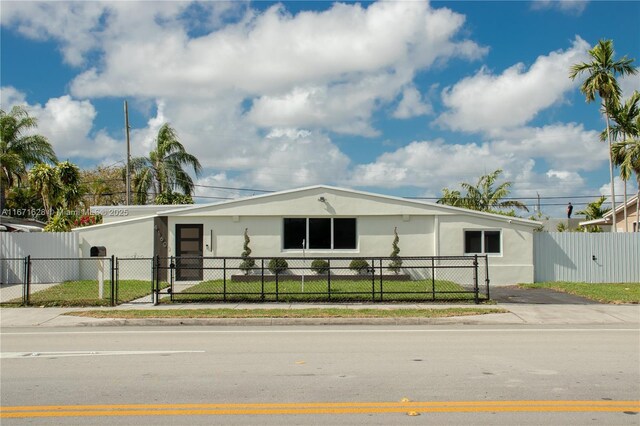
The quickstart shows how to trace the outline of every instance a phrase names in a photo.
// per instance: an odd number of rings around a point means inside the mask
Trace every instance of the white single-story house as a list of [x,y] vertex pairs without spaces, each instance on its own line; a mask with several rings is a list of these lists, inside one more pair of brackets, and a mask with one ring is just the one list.
[[209,204],[182,206],[109,206],[93,207],[92,211],[100,211],[104,218],[103,224],[74,229],[79,234],[81,255],[88,257],[92,246],[106,246],[108,256],[128,257],[179,256],[238,257],[243,250],[245,228],[250,236],[252,257],[299,257],[305,252],[307,257],[388,257],[391,251],[395,228],[398,232],[402,257],[427,256],[456,256],[485,254],[489,256],[491,285],[501,285],[534,282],[533,232],[541,223],[530,220],[474,211],[428,202],[328,186],[319,185]]

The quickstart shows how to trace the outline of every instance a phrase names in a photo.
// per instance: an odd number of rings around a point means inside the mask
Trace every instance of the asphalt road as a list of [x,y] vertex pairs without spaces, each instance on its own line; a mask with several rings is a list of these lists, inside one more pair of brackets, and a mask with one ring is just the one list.
[[0,369],[2,425],[41,424],[157,425],[162,424],[477,424],[638,425],[640,419],[640,334],[637,325],[536,326],[460,326],[454,325],[411,327],[177,327],[13,328],[2,331]]

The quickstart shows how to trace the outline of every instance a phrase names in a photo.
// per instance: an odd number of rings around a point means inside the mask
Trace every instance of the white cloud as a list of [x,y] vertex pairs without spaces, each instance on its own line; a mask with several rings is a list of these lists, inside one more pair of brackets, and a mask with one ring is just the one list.
[[415,117],[417,116],[431,114],[433,109],[430,103],[424,101],[419,91],[415,86],[411,86],[404,89],[402,94],[402,98],[393,114],[394,117],[403,119]]
[[532,5],[532,9],[536,10],[547,9],[555,9],[568,14],[576,15],[580,15],[586,8],[589,1],[583,0],[533,0]]
[[103,131],[98,131],[95,135],[91,135],[94,121],[97,114],[95,108],[89,100],[78,101],[67,95],[49,99],[44,105],[27,103],[25,94],[12,87],[2,87],[2,106],[8,110],[15,105],[24,105],[31,116],[35,117],[38,121],[37,133],[47,137],[60,161],[71,157],[72,158],[101,160],[118,158],[120,150],[118,142]]
[[55,38],[61,41],[61,51],[66,62],[76,66],[83,63],[85,54],[99,45],[98,33],[100,29],[102,19],[106,17],[107,10],[103,4],[95,2],[18,2],[7,1],[2,3],[2,12],[0,20],[3,26],[14,26],[19,32],[27,37],[38,40],[46,40],[50,38]]
[[561,216],[563,207],[553,206],[553,202],[545,201],[544,197],[566,196],[567,194],[590,195],[595,191],[589,187],[584,174],[598,169],[607,163],[606,146],[598,141],[597,132],[585,131],[582,125],[571,124],[558,124],[535,128],[523,128],[503,133],[500,137],[479,143],[457,144],[446,143],[442,140],[426,141],[415,141],[393,152],[383,154],[371,163],[356,166],[351,175],[350,184],[356,186],[374,186],[392,188],[415,186],[427,197],[440,197],[442,188],[457,189],[460,182],[475,183],[479,177],[500,168],[505,171],[500,179],[513,182],[511,196],[520,198],[533,210],[537,193],[543,198],[543,213],[552,216]]
[[4,86],[0,88],[0,102],[1,108],[7,112],[15,105],[26,105],[26,95],[15,88],[11,86]]
[[599,141],[599,132],[585,130],[582,124],[570,123],[566,124],[553,124],[540,127],[524,127],[508,131],[503,131],[490,142],[493,152],[507,152],[518,157],[543,159],[550,167],[561,170],[580,171],[592,171],[603,165],[607,158],[607,146]]
[[494,133],[503,129],[515,128],[524,125],[534,118],[538,112],[563,100],[564,95],[577,84],[568,78],[568,71],[571,65],[584,59],[589,45],[577,36],[571,48],[565,51],[557,51],[545,56],[539,56],[528,69],[521,63],[514,65],[498,75],[493,74],[486,68],[481,69],[476,75],[463,79],[452,87],[444,89],[442,95],[443,103],[450,109],[439,117],[438,122],[451,129],[472,132],[481,132]]
[[[204,31],[193,38],[190,33],[192,22],[184,18],[192,4],[177,2],[90,2],[91,6],[76,5],[71,9],[34,2],[24,6],[14,3],[2,22],[32,37],[60,39],[68,62],[79,65],[89,54],[99,54],[99,65],[85,70],[71,82],[71,93],[76,97],[129,96],[164,99],[173,102],[185,102],[201,98],[215,102],[234,93],[239,101],[254,100],[250,118],[257,124],[264,127],[283,126],[322,128],[344,133],[370,135],[378,134],[369,122],[374,111],[397,98],[412,80],[415,72],[454,57],[476,60],[488,50],[460,36],[465,17],[444,8],[432,9],[427,2],[379,2],[368,5],[336,3],[324,11],[289,14],[282,5],[274,5],[262,13],[248,8],[242,18],[225,25],[213,18],[205,20]],[[271,108],[293,100],[298,103],[284,110]],[[422,113],[424,107],[414,103],[414,114]],[[213,8],[212,15],[219,16],[228,11]],[[57,17],[53,22],[47,19],[49,15]]]
[[251,170],[244,174],[245,180],[263,188],[280,189],[330,182],[339,182],[347,177],[347,173],[350,162],[349,158],[344,154],[324,135],[313,132],[300,132],[296,134],[284,133],[280,136],[273,135],[262,142],[259,151],[254,154],[254,164]]
[[622,96],[625,100],[629,98],[632,94],[634,90],[636,91],[640,91],[640,73],[633,75],[627,75],[618,79],[619,84],[622,92]]

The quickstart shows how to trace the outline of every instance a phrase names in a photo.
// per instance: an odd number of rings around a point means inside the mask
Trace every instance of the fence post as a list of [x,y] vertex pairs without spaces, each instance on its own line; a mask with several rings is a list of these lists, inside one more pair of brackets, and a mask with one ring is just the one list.
[[474,300],[476,304],[479,304],[479,299],[478,294],[479,290],[478,283],[478,257],[477,253],[474,257],[473,265],[474,267]]
[[382,303],[383,299],[383,272],[382,259],[379,259],[379,263],[380,285],[380,300]]
[[486,295],[488,301],[490,298],[490,289],[489,270],[488,259],[488,255],[485,255],[485,277],[486,291]]
[[328,297],[328,301],[331,301],[331,265],[330,263],[331,259],[327,259],[327,283]]
[[261,300],[264,301],[265,299],[265,291],[264,272],[264,259],[265,258],[261,259]]
[[159,303],[159,286],[160,288],[159,279],[160,259],[160,255],[156,255],[155,259],[154,268],[154,276],[153,280],[154,288],[152,300],[154,305],[158,305]]
[[435,257],[431,257],[432,271],[431,270],[432,280],[432,300],[435,301]]
[[226,295],[226,258],[223,258],[223,300],[225,303],[227,298]]
[[110,305],[115,307],[115,256],[113,255],[111,256],[110,267],[110,280],[111,288]]
[[116,258],[115,278],[116,285],[115,286],[115,291],[114,300],[117,305],[119,298],[119,296],[118,298],[119,290],[119,281],[120,283],[119,274],[119,260],[120,259]]
[[175,275],[175,271],[176,263],[173,256],[171,256],[169,260],[169,278],[170,280],[168,284],[169,285],[169,289],[170,299],[172,303],[174,300],[174,291]]
[[276,261],[275,276],[275,284],[276,298],[276,302],[280,301],[279,300],[279,265]]
[[375,259],[370,259],[372,260],[371,264],[371,268],[367,272],[371,273],[372,289],[372,302],[375,302]]
[[31,257],[29,254],[26,259],[26,263],[25,274],[26,278],[25,283],[25,300],[24,298],[25,305],[29,305],[30,301],[30,295],[31,273]]

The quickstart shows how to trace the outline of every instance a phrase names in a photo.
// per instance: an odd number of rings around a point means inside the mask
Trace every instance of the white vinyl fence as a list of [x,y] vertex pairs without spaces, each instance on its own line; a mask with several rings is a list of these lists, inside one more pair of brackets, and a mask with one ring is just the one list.
[[534,236],[534,282],[561,281],[598,283],[631,282],[640,282],[640,233],[584,233],[570,232],[558,233],[536,232]]
[[[79,258],[79,237],[77,233],[56,233],[40,232],[36,233],[8,232],[0,232],[0,284],[12,284],[23,281],[23,262],[18,260],[30,255],[33,258]],[[78,261],[66,261],[62,266],[55,268],[41,268],[31,276],[33,283],[42,283],[61,282],[77,278],[79,274],[79,266]]]

